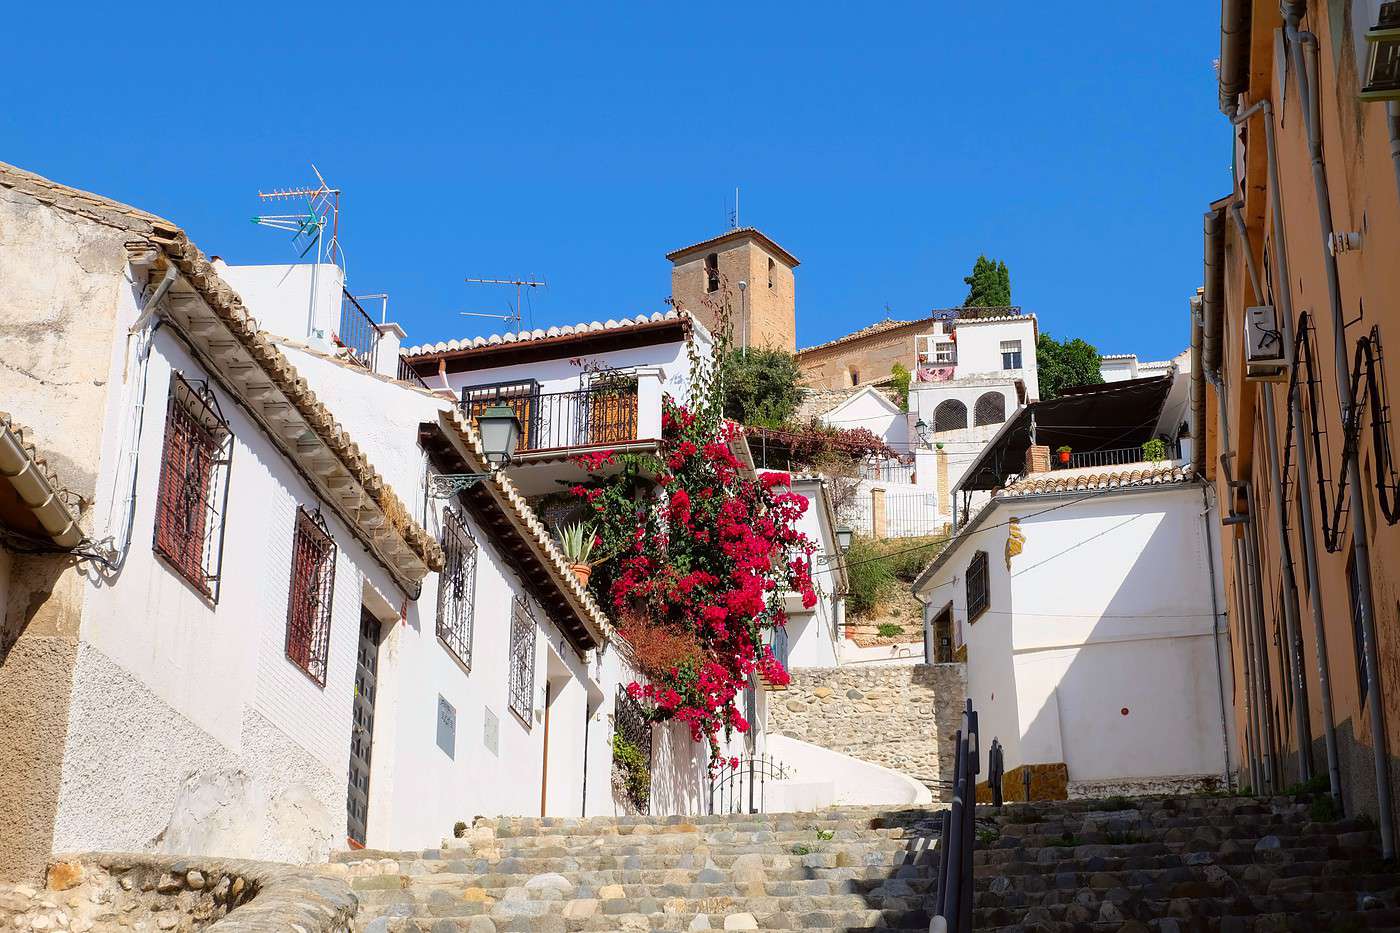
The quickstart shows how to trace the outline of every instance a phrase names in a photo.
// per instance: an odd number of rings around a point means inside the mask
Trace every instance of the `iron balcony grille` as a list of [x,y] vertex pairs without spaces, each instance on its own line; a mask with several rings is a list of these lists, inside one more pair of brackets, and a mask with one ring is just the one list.
[[153,550],[207,598],[217,603],[221,566],[224,522],[233,437],[214,395],[206,382],[192,382],[175,372],[171,380],[154,523]]
[[470,670],[471,659],[475,585],[478,547],[460,513],[455,508],[444,511],[443,546],[446,564],[439,578],[437,625],[437,634],[450,651]]
[[627,379],[568,392],[542,393],[532,384],[519,383],[501,386],[468,387],[463,390],[462,408],[466,417],[475,421],[490,406],[503,404],[512,408],[522,426],[519,451],[542,451],[608,445],[631,442],[638,439],[638,388],[635,380]]
[[371,370],[375,369],[378,344],[380,336],[379,327],[348,291],[343,289],[339,327],[333,338],[334,344],[346,350],[345,359]]
[[[1140,444],[1139,446],[1096,450],[1080,452],[1071,451],[1069,463],[1061,463],[1058,456],[1052,457],[1052,467],[1057,468],[1068,468],[1110,466],[1144,462],[1147,458]],[[1179,455],[1179,444],[1165,444],[1165,460],[1177,459]]]
[[536,629],[536,623],[524,601],[517,597],[513,609],[511,627],[509,667],[509,708],[528,729],[532,724]]
[[408,360],[401,355],[398,360],[397,371],[397,380],[411,383],[425,389],[430,388],[426,382]]
[[966,573],[966,595],[967,615],[969,623],[973,622],[989,608],[990,600],[988,569],[988,554],[984,551],[978,551],[973,556]]
[[318,510],[314,514],[299,506],[295,527],[287,623],[286,653],[288,658],[299,667],[320,686],[325,687],[326,678],[336,554],[336,547]]

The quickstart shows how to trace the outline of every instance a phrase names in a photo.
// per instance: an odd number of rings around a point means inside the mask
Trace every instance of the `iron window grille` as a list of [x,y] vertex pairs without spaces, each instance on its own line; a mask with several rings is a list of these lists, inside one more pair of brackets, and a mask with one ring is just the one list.
[[[652,725],[640,703],[627,694],[624,688],[619,686],[616,693],[614,720],[614,732],[620,743],[635,749],[645,761],[649,772],[652,765]],[[650,790],[633,792],[629,786],[628,796],[638,813],[649,813]],[[617,750],[619,742],[614,742],[614,768],[625,767]]]
[[967,407],[963,402],[953,399],[949,399],[942,402],[935,408],[933,429],[935,433],[968,428]]
[[207,382],[187,380],[176,372],[171,378],[153,533],[153,550],[171,567],[213,602],[218,601],[229,471],[233,441],[231,431]]
[[313,513],[299,506],[295,526],[287,623],[286,656],[321,687],[325,687],[326,679],[336,555],[336,546],[318,509]]
[[470,670],[471,659],[475,588],[478,546],[461,514],[455,508],[444,511],[443,543],[445,566],[439,578],[437,617],[437,635],[445,646]]
[[992,391],[985,393],[976,400],[974,407],[974,426],[982,426],[1003,423],[1006,419],[1006,408],[1004,396],[999,392]]
[[968,567],[965,578],[967,613],[969,623],[975,622],[989,608],[990,602],[988,567],[988,555],[986,551],[978,551],[973,556]]
[[511,626],[509,669],[509,709],[520,719],[527,729],[532,725],[536,630],[536,622],[526,603],[517,596],[514,603]]
[[1001,341],[999,346],[1002,359],[1002,370],[1022,369],[1023,365],[1022,345],[1020,340]]

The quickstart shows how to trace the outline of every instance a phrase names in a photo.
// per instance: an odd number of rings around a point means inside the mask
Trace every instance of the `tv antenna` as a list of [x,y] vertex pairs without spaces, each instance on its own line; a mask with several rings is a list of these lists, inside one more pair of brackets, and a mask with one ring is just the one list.
[[523,289],[542,287],[548,285],[544,280],[519,279],[477,278],[469,277],[463,280],[468,284],[485,285],[499,285],[514,286],[516,290],[516,302],[510,314],[475,312],[459,312],[464,315],[492,318],[513,322],[515,331],[518,337],[521,330],[521,314]]
[[737,185],[735,189],[733,207],[729,214],[729,223],[730,229],[738,229],[740,218],[739,208],[740,200],[740,190]]
[[381,301],[381,324],[387,323],[387,306],[389,298],[388,293],[373,293],[371,294],[364,294],[357,296],[359,300],[377,300]]
[[[264,202],[305,201],[306,209],[302,213],[259,215],[252,218],[253,223],[293,233],[293,245],[300,249],[299,256],[304,257],[315,247],[317,263],[328,261],[340,266],[343,276],[345,269],[344,255],[338,240],[338,218],[341,189],[330,186],[314,164],[310,165],[317,182],[316,186],[273,189],[265,192],[259,189],[257,197]],[[329,227],[329,239],[325,238]]]

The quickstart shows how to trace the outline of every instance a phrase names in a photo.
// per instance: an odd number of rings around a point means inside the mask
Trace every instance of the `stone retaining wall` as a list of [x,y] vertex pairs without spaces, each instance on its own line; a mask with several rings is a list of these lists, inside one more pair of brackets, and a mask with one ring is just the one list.
[[947,796],[937,782],[952,771],[953,735],[959,727],[966,696],[966,672],[963,664],[920,664],[798,669],[791,672],[792,680],[787,692],[770,695],[769,730],[905,773],[929,786],[939,800]]
[[184,858],[122,853],[100,853],[63,858],[50,864],[43,889],[24,884],[0,885],[0,930],[27,930],[75,933],[112,930],[236,933],[277,930],[329,933],[348,932],[359,902],[345,881],[289,865],[201,857]]

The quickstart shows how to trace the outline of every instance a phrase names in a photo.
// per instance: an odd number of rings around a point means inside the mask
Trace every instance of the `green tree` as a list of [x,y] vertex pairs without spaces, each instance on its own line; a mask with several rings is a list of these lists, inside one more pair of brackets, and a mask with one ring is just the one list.
[[1011,307],[1011,289],[1008,269],[1005,263],[990,259],[984,255],[979,255],[970,274],[963,279],[970,289],[962,307]]
[[1079,338],[1059,342],[1046,332],[1040,332],[1037,342],[1037,367],[1040,398],[1046,400],[1058,397],[1067,388],[1084,385],[1100,384],[1104,382],[1100,370],[1100,355],[1094,346]]
[[899,406],[901,411],[908,412],[908,398],[911,379],[911,372],[899,362],[892,365],[893,384],[897,393]]
[[724,389],[723,408],[725,416],[747,426],[779,427],[790,420],[801,400],[800,372],[792,355],[783,351],[760,348],[730,350],[723,358],[721,366]]

